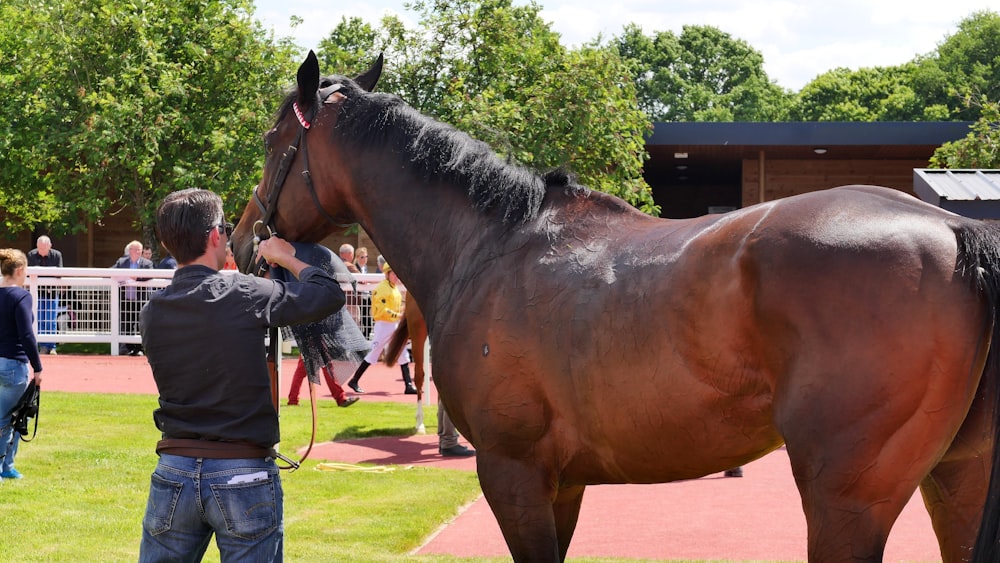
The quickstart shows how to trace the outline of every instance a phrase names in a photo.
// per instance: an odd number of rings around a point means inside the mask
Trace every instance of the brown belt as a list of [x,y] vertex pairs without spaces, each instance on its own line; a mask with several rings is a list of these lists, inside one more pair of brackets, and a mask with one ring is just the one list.
[[163,439],[158,442],[156,449],[157,455],[162,453],[188,457],[212,459],[245,459],[275,457],[277,453],[271,448],[265,448],[255,445],[246,443],[191,439],[175,439]]

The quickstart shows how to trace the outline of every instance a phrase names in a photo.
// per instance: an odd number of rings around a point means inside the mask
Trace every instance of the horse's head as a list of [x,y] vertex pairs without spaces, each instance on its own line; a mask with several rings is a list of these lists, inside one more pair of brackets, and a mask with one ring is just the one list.
[[367,71],[352,80],[342,77],[321,78],[318,61],[311,50],[297,71],[297,88],[289,93],[278,112],[275,124],[264,136],[266,157],[262,177],[245,209],[233,234],[232,241],[235,258],[241,271],[248,272],[252,258],[254,236],[265,238],[273,232],[291,241],[318,242],[339,227],[345,227],[355,221],[336,192],[336,182],[325,181],[322,186],[313,185],[313,175],[327,179],[343,177],[336,173],[344,169],[331,132],[337,121],[341,105],[351,92],[372,91],[381,74],[383,59],[381,55]]

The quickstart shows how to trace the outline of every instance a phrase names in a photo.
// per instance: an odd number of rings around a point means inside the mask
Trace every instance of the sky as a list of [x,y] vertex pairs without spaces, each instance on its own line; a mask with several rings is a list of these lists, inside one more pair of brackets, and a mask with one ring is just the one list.
[[[560,35],[565,46],[576,46],[602,35],[606,38],[619,34],[627,23],[638,23],[646,35],[669,30],[679,34],[684,25],[710,25],[747,42],[763,55],[765,72],[781,86],[796,92],[819,74],[842,67],[854,70],[865,67],[898,65],[934,50],[946,37],[955,33],[960,22],[975,12],[987,9],[999,10],[995,0],[601,0],[535,0],[542,8],[540,15]],[[291,36],[304,51],[315,47],[345,17],[360,17],[376,26],[385,13],[397,14],[409,27],[415,27],[419,16],[403,6],[403,0],[355,0],[349,3],[326,0],[255,0],[256,18],[278,37]],[[305,21],[293,30],[289,24],[293,14]]]

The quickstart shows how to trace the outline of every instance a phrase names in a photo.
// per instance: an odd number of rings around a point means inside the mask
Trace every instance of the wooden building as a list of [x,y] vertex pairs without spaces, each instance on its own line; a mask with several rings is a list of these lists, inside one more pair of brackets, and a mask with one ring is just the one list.
[[798,122],[776,123],[686,123],[657,123],[646,145],[650,156],[644,174],[663,217],[680,218],[725,211],[783,197],[849,184],[871,184],[891,187],[913,194],[913,169],[926,168],[934,151],[944,143],[962,138],[969,132],[970,122]]

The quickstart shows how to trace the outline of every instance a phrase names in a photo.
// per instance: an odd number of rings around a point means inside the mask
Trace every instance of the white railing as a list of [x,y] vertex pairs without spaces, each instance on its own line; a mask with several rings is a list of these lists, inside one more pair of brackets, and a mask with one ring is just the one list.
[[[111,355],[118,355],[121,344],[141,344],[138,324],[139,311],[151,293],[170,284],[174,271],[155,269],[132,270],[109,268],[68,268],[28,267],[27,286],[33,298],[36,338],[39,344],[78,343],[109,343]],[[363,329],[367,302],[366,297],[383,278],[382,274],[360,274],[355,276],[358,292],[349,284],[342,284],[348,296],[347,309]]]

